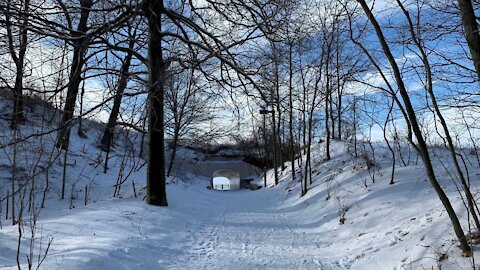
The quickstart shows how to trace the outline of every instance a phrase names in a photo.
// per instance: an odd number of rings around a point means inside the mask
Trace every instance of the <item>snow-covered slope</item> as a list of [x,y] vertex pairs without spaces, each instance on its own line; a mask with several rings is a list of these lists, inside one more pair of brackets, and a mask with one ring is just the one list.
[[[301,229],[311,239],[319,239],[323,244],[321,248],[323,257],[330,258],[338,256],[350,269],[433,269],[472,269],[471,262],[460,256],[460,252],[456,245],[455,236],[448,217],[434,191],[431,187],[421,164],[402,167],[397,166],[395,174],[395,184],[390,185],[391,161],[386,155],[386,150],[377,145],[377,156],[375,166],[369,169],[365,160],[352,158],[347,152],[348,144],[337,142],[333,146],[335,153],[332,160],[315,167],[318,174],[314,181],[313,186],[305,196],[301,198],[294,196],[300,192],[298,185],[288,188],[290,194],[283,197],[281,209],[288,209],[289,219],[296,221],[295,226]],[[436,163],[437,174],[461,218],[465,229],[469,229],[465,209],[455,186],[443,167],[448,160],[437,158]],[[470,168],[470,175],[478,175],[478,168]],[[341,225],[340,219],[343,215],[345,219]],[[375,173],[375,184],[371,180]],[[477,185],[473,190],[479,190]]]
[[[301,198],[299,181],[292,182],[288,163],[279,185],[273,187],[272,172],[268,174],[268,187],[256,191],[244,190],[223,192],[207,189],[208,179],[191,176],[188,172],[168,185],[169,207],[163,208],[148,205],[144,203],[145,161],[137,155],[139,140],[121,140],[109,160],[107,174],[103,170],[104,156],[95,144],[101,133],[94,124],[89,124],[87,140],[79,138],[74,127],[72,134],[72,144],[67,160],[66,199],[60,199],[64,154],[53,151],[54,133],[2,148],[0,155],[1,198],[0,269],[17,269],[18,226],[11,226],[11,219],[5,220],[5,198],[9,189],[13,151],[16,146],[19,171],[25,178],[17,181],[27,189],[35,185],[36,195],[32,208],[39,212],[32,252],[30,256],[31,224],[27,198],[22,222],[23,232],[19,260],[23,268],[27,268],[27,257],[33,257],[33,268],[41,261],[49,239],[53,239],[47,255],[41,265],[42,269],[421,269],[438,268],[440,264],[443,269],[472,269],[471,260],[461,257],[447,216],[434,192],[427,181],[421,163],[415,165],[414,154],[408,166],[397,166],[395,185],[389,185],[391,160],[383,146],[377,144],[375,162],[367,162],[364,157],[353,158],[349,143],[334,141],[331,161],[323,162],[323,145],[314,145],[314,179],[307,194]],[[468,229],[468,222],[464,207],[456,188],[446,171],[450,171],[447,160],[436,157],[435,162],[436,172],[461,217],[464,227]],[[29,120],[16,137],[23,137],[37,130],[53,129],[55,125],[41,121],[41,113]],[[49,171],[49,190],[44,208],[40,208],[46,177],[46,170],[38,171],[35,178],[32,166],[37,160],[43,169],[58,154]],[[2,131],[0,145],[8,144],[14,136],[8,129],[7,120],[0,120]],[[468,162],[473,185],[478,185],[478,166]],[[114,188],[119,178],[124,181],[118,195],[113,198]],[[88,201],[84,207],[85,187],[87,187]],[[444,150],[436,149],[440,157],[445,154]],[[184,158],[195,155],[189,152]]]

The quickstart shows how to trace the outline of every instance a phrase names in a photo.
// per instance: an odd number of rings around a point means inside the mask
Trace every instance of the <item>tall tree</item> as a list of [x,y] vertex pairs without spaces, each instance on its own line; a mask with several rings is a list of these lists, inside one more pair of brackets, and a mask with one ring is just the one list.
[[[148,47],[148,61],[149,77],[148,81],[149,119],[148,130],[149,143],[147,177],[147,203],[162,206],[167,206],[165,183],[166,184],[165,172],[164,113],[166,79],[165,77],[171,63],[175,62],[182,66],[200,70],[203,64],[211,64],[216,62],[222,70],[219,74],[218,81],[227,85],[231,85],[231,72],[235,72],[242,85],[249,83],[262,95],[262,90],[248,72],[240,65],[236,54],[232,52],[238,46],[258,37],[258,29],[262,24],[257,17],[257,13],[248,2],[231,0],[227,6],[223,1],[210,1],[206,3],[198,3],[190,1],[184,1],[168,4],[174,7],[166,7],[164,1],[145,0],[142,5],[143,12],[147,19],[149,36]],[[211,76],[204,75],[206,81],[213,80]],[[218,24],[219,18],[224,21],[221,28]],[[232,26],[225,29],[224,25]],[[273,3],[273,9],[277,8]]]
[[166,81],[165,94],[165,110],[166,115],[165,120],[166,133],[170,138],[169,146],[171,153],[167,169],[167,176],[171,176],[173,170],[178,148],[181,146],[181,140],[185,141],[191,144],[201,143],[211,141],[218,133],[218,128],[205,124],[214,119],[212,112],[215,107],[217,95],[208,93],[212,85],[197,79],[201,75],[193,69],[183,69],[172,64]]
[[480,79],[480,35],[477,21],[477,17],[474,10],[473,4],[471,0],[458,0],[458,5],[460,12],[464,32],[467,42],[477,74],[479,81]]
[[89,24],[90,15],[94,11],[93,6],[98,2],[91,0],[80,0],[80,5],[78,8],[80,11],[80,16],[76,29],[74,28],[75,12],[63,2],[65,0],[57,0],[64,14],[67,25],[68,32],[61,35],[67,35],[66,40],[70,41],[73,49],[68,81],[66,98],[61,121],[59,127],[56,144],[57,148],[64,149],[68,148],[73,118],[80,86],[82,79],[82,70],[87,60],[86,54],[94,39],[107,31],[115,29],[130,17],[132,13],[132,7],[125,10],[123,4],[114,5],[110,7],[100,7],[98,11],[103,11],[107,10],[111,13],[118,13],[111,19],[99,24]]
[[164,87],[166,71],[169,65],[163,59],[162,37],[162,13],[164,10],[164,5],[163,0],[145,0],[142,9],[148,21],[148,72],[149,76],[147,85],[148,91],[148,141],[149,145],[148,149],[147,184],[147,203],[159,206],[168,206],[166,192],[165,160],[164,125]]
[[130,77],[130,68],[133,56],[133,52],[136,42],[136,38],[137,28],[128,23],[128,40],[127,38],[128,45],[126,48],[126,54],[121,66],[119,73],[114,100],[111,112],[100,143],[102,150],[109,152],[112,142],[113,133],[117,123],[117,119],[120,112],[120,107],[122,102],[122,98],[125,90],[127,89],[128,81]]
[[75,107],[80,84],[82,80],[81,76],[82,68],[86,61],[85,56],[89,45],[87,36],[88,26],[88,21],[91,9],[94,3],[94,0],[81,0],[80,5],[81,15],[76,29],[73,31],[72,19],[66,9],[65,5],[61,2],[59,3],[63,5],[69,26],[72,30],[71,35],[74,39],[72,43],[73,47],[73,52],[66,98],[64,109],[56,144],[57,148],[67,149],[70,137],[70,131]]
[[[333,133],[334,135],[334,130],[331,130],[329,121],[332,116],[333,110],[332,94],[333,88],[332,75],[330,72],[330,67],[332,63],[332,53],[334,45],[333,43],[334,37],[333,33],[329,33],[328,28],[330,26],[324,25],[322,28],[323,33],[323,37],[326,41],[326,56],[325,65],[326,63],[325,71],[325,75],[326,81],[324,94],[325,98],[325,122],[326,138],[325,149],[326,161],[331,159],[330,151],[331,137]],[[332,120],[332,128],[334,123]]]
[[[0,9],[3,10],[5,21],[5,25],[8,41],[8,50],[16,68],[15,77],[15,81],[13,89],[13,110],[11,124],[10,126],[13,130],[17,128],[18,124],[24,120],[23,105],[23,81],[25,70],[25,59],[28,42],[28,30],[30,6],[30,0],[24,0],[17,3],[13,3],[12,0],[8,0],[5,6]],[[12,18],[15,13],[15,20]],[[14,28],[18,28],[18,31],[15,31]]]

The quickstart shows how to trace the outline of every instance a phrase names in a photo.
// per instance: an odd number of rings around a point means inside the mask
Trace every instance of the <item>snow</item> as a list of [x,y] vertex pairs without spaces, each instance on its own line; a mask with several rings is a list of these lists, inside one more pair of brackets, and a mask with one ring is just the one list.
[[[415,165],[415,156],[408,166],[397,165],[395,185],[389,185],[391,165],[389,154],[381,144],[376,144],[376,165],[368,171],[365,157],[353,158],[349,143],[335,141],[332,146],[332,161],[323,161],[323,145],[314,145],[314,181],[307,194],[300,198],[300,183],[291,181],[288,162],[279,185],[273,186],[272,170],[268,172],[268,187],[253,191],[248,190],[220,191],[207,189],[210,179],[185,173],[188,177],[171,181],[167,187],[169,206],[164,208],[147,205],[144,201],[145,169],[144,160],[140,158],[122,159],[128,151],[127,143],[120,144],[112,154],[107,174],[103,174],[102,155],[95,143],[101,132],[92,126],[88,132],[89,139],[80,139],[76,134],[76,129],[72,129],[72,144],[68,160],[67,197],[62,201],[59,196],[62,171],[62,158],[54,162],[50,172],[51,189],[48,195],[45,208],[40,210],[33,254],[36,264],[40,246],[43,251],[50,237],[53,241],[41,269],[326,269],[431,269],[441,265],[443,269],[471,269],[471,261],[461,256],[447,216],[426,177],[421,162]],[[17,269],[16,258],[18,226],[11,226],[2,207],[0,237],[0,269]],[[464,229],[468,228],[466,212],[459,194],[445,169],[451,171],[442,150],[436,150],[435,167],[440,180],[461,218]],[[5,197],[10,181],[4,181],[7,176],[12,146],[0,153],[1,198]],[[22,267],[27,268],[29,225],[28,212],[24,218],[24,232],[20,257]],[[36,159],[34,154],[36,147],[22,147],[19,156],[33,157],[20,162],[25,168]],[[122,186],[119,196],[113,197],[114,186],[120,176],[125,178],[130,167],[135,167]],[[469,166],[474,192],[478,191],[479,166]],[[51,149],[55,135],[44,138],[43,148]],[[43,172],[37,180],[39,195],[43,190],[45,176]],[[10,133],[4,132],[0,144],[10,141]],[[88,203],[84,207],[85,185],[89,190]],[[24,135],[40,127],[32,124],[33,129],[23,128]],[[40,141],[36,139],[28,142],[31,146]],[[201,155],[189,152],[188,157]],[[479,255],[475,246],[475,256]]]

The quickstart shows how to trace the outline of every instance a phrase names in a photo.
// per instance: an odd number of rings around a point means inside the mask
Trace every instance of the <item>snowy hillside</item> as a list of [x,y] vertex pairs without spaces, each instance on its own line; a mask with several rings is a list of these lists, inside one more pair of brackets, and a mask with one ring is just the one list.
[[[314,145],[314,180],[307,194],[300,198],[300,184],[292,181],[289,170],[284,170],[279,186],[273,186],[272,171],[268,175],[268,187],[259,190],[217,191],[206,189],[210,179],[192,176],[187,172],[171,181],[168,187],[169,207],[163,208],[147,205],[143,200],[145,193],[145,161],[139,157],[138,141],[121,140],[109,160],[107,174],[103,168],[104,155],[96,145],[101,132],[100,125],[87,121],[87,139],[78,138],[75,127],[66,163],[66,199],[60,199],[64,160],[63,152],[52,151],[55,133],[9,145],[15,135],[7,130],[7,120],[0,120],[3,130],[1,140],[3,147],[0,159],[1,191],[0,269],[17,269],[18,226],[11,226],[11,212],[6,220],[6,199],[11,182],[12,162],[11,158],[14,149],[18,157],[16,167],[18,179],[16,184],[23,187],[17,197],[16,210],[21,207],[18,198],[23,197],[22,240],[18,259],[22,268],[28,268],[27,258],[32,258],[33,269],[41,262],[41,269],[387,269],[470,269],[471,259],[461,257],[447,216],[434,192],[427,181],[423,168],[412,153],[409,166],[397,166],[395,184],[389,185],[391,160],[381,144],[376,145],[376,157],[373,163],[360,155],[356,159],[352,154],[352,146],[345,142],[335,142],[332,146],[332,160],[323,162],[323,145]],[[446,170],[449,166],[438,157],[446,154],[445,150],[437,149],[436,171],[467,228],[465,209],[454,184]],[[41,130],[48,130],[56,126],[41,119],[53,111],[34,114],[16,136],[20,138]],[[478,185],[478,166],[471,165],[470,172],[473,184]],[[200,154],[189,151],[179,151],[185,160]],[[40,208],[47,181],[49,186],[46,195],[45,208]],[[35,226],[31,223],[33,213],[39,213]],[[120,190],[113,196],[117,183],[122,183]],[[52,240],[45,258],[43,254]],[[30,195],[30,187],[35,187],[35,191]],[[46,168],[53,162],[47,174]]]

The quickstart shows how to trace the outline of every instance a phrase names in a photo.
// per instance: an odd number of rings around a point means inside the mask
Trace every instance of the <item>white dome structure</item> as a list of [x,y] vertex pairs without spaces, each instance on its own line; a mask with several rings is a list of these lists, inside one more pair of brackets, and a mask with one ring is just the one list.
[[213,178],[212,187],[217,190],[231,190],[240,189],[240,175],[237,171],[229,169],[220,169],[222,170],[218,170],[213,173]]

